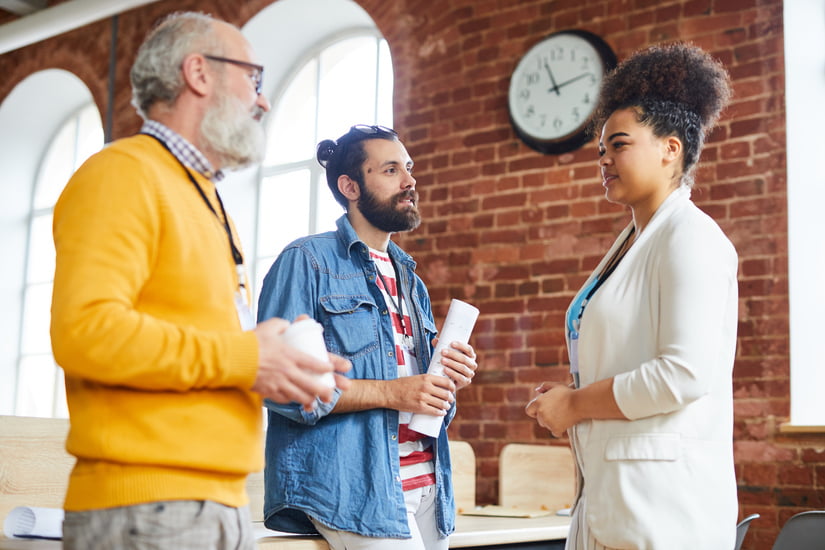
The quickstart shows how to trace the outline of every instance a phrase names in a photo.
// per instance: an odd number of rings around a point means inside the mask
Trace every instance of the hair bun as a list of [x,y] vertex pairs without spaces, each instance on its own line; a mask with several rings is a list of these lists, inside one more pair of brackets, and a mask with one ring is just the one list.
[[720,113],[730,100],[731,94],[729,75],[720,62],[698,47],[687,43],[671,43],[652,46],[634,53],[615,68],[606,78],[602,89],[600,114],[605,118],[617,109],[647,101],[669,102],[679,105],[698,116],[702,126],[706,130],[714,125]]
[[316,157],[319,163],[322,167],[326,168],[327,164],[337,149],[337,143],[333,140],[327,139],[320,142],[317,147]]

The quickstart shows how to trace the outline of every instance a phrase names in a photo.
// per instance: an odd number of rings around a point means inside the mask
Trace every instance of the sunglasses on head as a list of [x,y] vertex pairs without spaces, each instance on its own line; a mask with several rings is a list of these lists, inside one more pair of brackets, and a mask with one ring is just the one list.
[[358,133],[364,135],[388,134],[394,137],[398,137],[397,132],[391,128],[379,125],[369,125],[360,124],[350,127],[350,133]]

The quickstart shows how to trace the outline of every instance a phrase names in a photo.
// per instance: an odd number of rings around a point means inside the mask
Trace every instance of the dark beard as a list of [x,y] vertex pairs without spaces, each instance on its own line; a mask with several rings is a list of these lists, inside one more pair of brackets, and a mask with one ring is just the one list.
[[418,194],[413,190],[402,192],[392,197],[386,202],[380,202],[374,194],[370,192],[362,184],[361,193],[357,205],[364,218],[379,230],[391,233],[413,230],[420,225],[421,219],[417,207],[411,208],[401,211],[396,208],[399,201],[412,198],[417,206]]

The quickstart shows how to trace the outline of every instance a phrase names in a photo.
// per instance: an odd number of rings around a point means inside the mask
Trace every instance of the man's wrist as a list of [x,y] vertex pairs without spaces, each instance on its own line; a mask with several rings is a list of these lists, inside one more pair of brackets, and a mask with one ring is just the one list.
[[386,385],[387,381],[366,379],[352,379],[350,387],[347,391],[343,391],[333,412],[352,412],[380,408],[389,408],[390,400],[390,392]]

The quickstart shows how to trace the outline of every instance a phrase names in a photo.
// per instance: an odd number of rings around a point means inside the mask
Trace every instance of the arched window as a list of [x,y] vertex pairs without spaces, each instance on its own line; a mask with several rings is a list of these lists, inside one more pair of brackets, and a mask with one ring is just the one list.
[[72,174],[88,157],[103,146],[103,133],[99,113],[93,104],[88,104],[77,111],[66,120],[51,140],[39,170],[34,189],[29,227],[18,363],[15,415],[67,417],[62,373],[53,360],[49,336],[50,310],[55,260],[55,254],[52,236],[52,213],[57,198]]
[[275,258],[286,244],[298,237],[335,228],[335,220],[344,212],[327,187],[324,170],[315,159],[316,144],[324,139],[336,139],[354,124],[373,124],[392,125],[392,94],[393,80],[390,54],[386,41],[375,32],[358,31],[321,44],[311,50],[274,98],[268,129],[267,151],[261,171],[258,198],[255,274],[257,295],[265,275]]
[[[251,276],[260,289],[261,280],[284,245],[295,237],[331,228],[342,211],[326,188],[323,170],[315,160],[315,146],[321,139],[338,137],[355,123],[392,125],[392,73],[389,49],[368,13],[352,0],[316,0],[310,7],[302,0],[278,0],[260,11],[243,29],[266,68],[264,88],[274,107],[268,118],[270,137],[266,161],[260,169],[231,172],[219,186],[221,195],[239,230]],[[87,87],[76,76],[55,68],[33,74],[21,83],[0,105],[0,162],[5,167],[4,181],[16,182],[5,189],[6,197],[0,204],[0,256],[10,260],[0,279],[0,380],[0,414],[66,416],[62,369],[55,368],[48,335],[54,256],[51,222],[53,204],[74,169],[103,144],[101,124]]]

